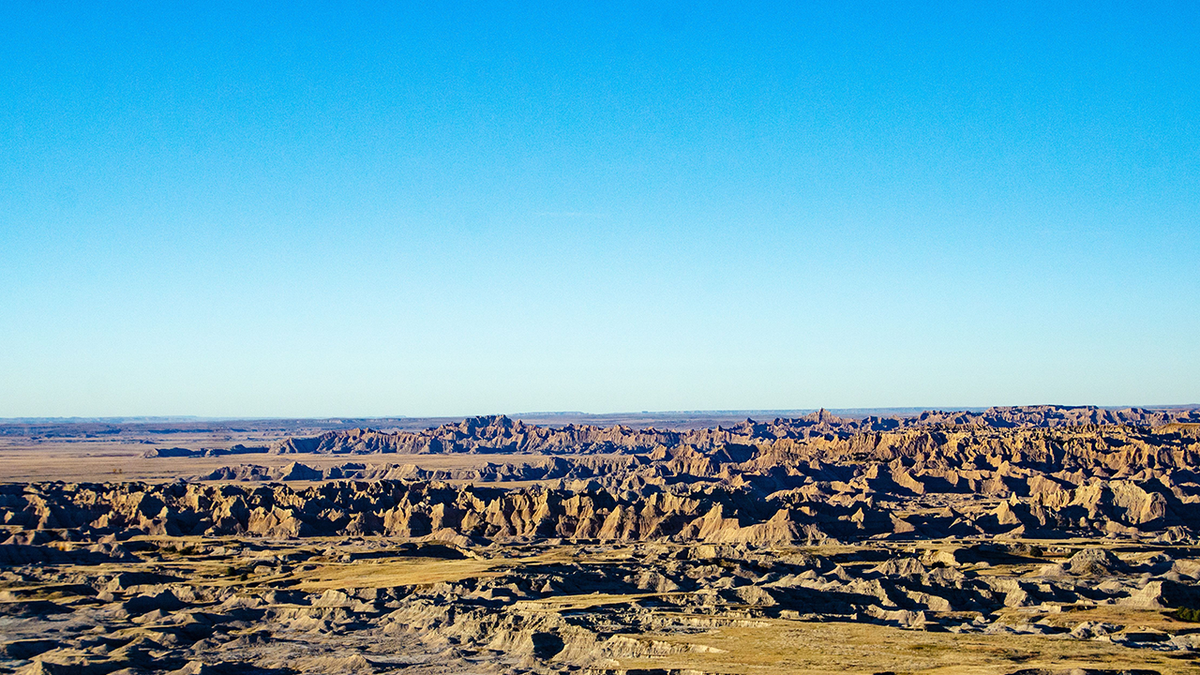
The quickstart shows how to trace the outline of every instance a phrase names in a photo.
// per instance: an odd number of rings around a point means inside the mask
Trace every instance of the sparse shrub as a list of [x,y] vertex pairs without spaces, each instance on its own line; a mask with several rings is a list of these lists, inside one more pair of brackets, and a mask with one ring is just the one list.
[[1200,609],[1185,607],[1180,607],[1170,614],[1171,616],[1179,620],[1187,622],[1195,622],[1200,623]]

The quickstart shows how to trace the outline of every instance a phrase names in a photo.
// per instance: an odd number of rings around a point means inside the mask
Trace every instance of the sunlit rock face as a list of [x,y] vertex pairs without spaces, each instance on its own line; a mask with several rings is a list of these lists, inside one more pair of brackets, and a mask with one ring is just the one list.
[[[269,672],[743,672],[819,671],[841,662],[849,672],[897,672],[970,666],[985,672],[1184,672],[1200,643],[1189,621],[1200,617],[1200,505],[1198,413],[1041,407],[849,420],[828,414],[687,431],[578,426],[536,427],[502,417],[477,418],[420,432],[335,431],[222,454],[270,457],[168,482],[0,483],[0,665],[19,672],[136,673]],[[487,461],[431,466],[420,455],[488,454]],[[169,448],[145,461],[187,463],[196,450]]]

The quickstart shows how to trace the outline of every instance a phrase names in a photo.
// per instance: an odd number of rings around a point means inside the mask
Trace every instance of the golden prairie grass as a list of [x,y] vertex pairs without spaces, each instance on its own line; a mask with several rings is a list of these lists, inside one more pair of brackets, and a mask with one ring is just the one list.
[[650,659],[620,659],[620,669],[654,668],[744,675],[798,673],[838,675],[885,673],[933,675],[1002,675],[1024,669],[1045,669],[1054,672],[1086,667],[1118,671],[1137,668],[1155,670],[1164,675],[1200,672],[1195,662],[1173,657],[1167,654],[1127,648],[1110,642],[1053,638],[1044,636],[937,633],[858,623],[769,620],[766,626],[729,626],[689,636],[665,636],[643,635],[639,638],[700,644],[722,651],[688,652]]

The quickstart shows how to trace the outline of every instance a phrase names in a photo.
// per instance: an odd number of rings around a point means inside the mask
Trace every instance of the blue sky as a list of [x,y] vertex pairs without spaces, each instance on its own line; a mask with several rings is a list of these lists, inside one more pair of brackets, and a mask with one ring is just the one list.
[[573,7],[550,4],[259,4],[0,3],[0,370],[0,417],[186,414],[248,416],[453,415],[540,410],[592,411],[904,406],[951,407],[1030,403],[1159,404],[1200,402],[1200,5],[1193,3],[1026,3],[614,4]]

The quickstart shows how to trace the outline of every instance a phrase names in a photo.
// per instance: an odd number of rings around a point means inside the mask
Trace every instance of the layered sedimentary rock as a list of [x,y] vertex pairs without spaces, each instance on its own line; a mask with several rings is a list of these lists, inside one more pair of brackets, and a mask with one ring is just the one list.
[[1200,424],[1200,410],[1150,410],[1136,409],[1112,410],[1089,407],[1034,406],[1030,407],[992,408],[982,412],[948,412],[932,411],[909,417],[841,418],[822,410],[800,418],[758,422],[751,420],[725,428],[682,431],[632,428],[627,426],[600,427],[570,424],[559,427],[534,426],[502,416],[477,417],[423,431],[388,433],[364,429],[327,432],[316,437],[288,439],[270,446],[272,453],[364,454],[379,453],[419,454],[468,452],[585,453],[610,452],[649,452],[660,447],[692,447],[704,449],[733,444],[757,445],[782,440],[847,439],[862,433],[918,429],[998,429],[1115,426],[1156,427],[1171,424]]
[[875,538],[910,539],[996,535],[1038,537],[1113,536],[1179,541],[1194,539],[1200,518],[1200,487],[1173,474],[1138,473],[1125,479],[1072,481],[1051,476],[1030,480],[1003,472],[977,471],[955,483],[896,464],[876,464],[855,476],[821,467],[822,481],[802,473],[804,485],[788,488],[785,484],[799,476],[757,476],[736,487],[722,481],[678,483],[653,482],[633,473],[619,490],[600,487],[594,479],[559,480],[560,487],[500,488],[421,481],[338,481],[310,486],[225,484],[51,484],[3,488],[3,524],[26,529],[69,529],[91,536],[121,533],[168,535],[303,537],[346,534],[421,537],[433,534],[483,543],[558,538],[589,541],[751,542],[761,544],[819,543],[827,539],[849,542]]
[[[1054,426],[1049,422],[1070,415],[1004,410],[979,414],[971,424],[927,424],[909,421],[889,432],[866,429],[879,424],[814,414],[811,419],[742,424],[731,429],[678,432],[529,427],[502,417],[473,420],[421,434],[340,433],[283,442],[281,447],[333,452],[351,442],[410,448],[415,438],[442,439],[452,427],[460,447],[539,450],[556,447],[563,454],[527,464],[490,463],[480,468],[427,470],[409,464],[350,462],[318,470],[297,461],[277,470],[255,465],[228,466],[201,478],[238,484],[10,484],[0,489],[0,517],[5,525],[31,529],[74,528],[81,531],[220,536],[238,534],[303,536],[345,533],[416,537],[440,531],[477,542],[563,538],[575,540],[815,542],[825,540],[991,536],[1113,536],[1192,539],[1200,523],[1200,427],[1188,423]],[[241,486],[248,480],[323,482],[312,486]],[[532,487],[504,488],[506,481],[540,481]],[[1103,413],[1145,420],[1149,412]],[[600,447],[617,453],[593,454]],[[1024,426],[1004,427],[1015,419]]]
[[[1200,616],[1200,429],[1196,412],[1042,408],[846,420],[821,412],[808,417],[696,431],[534,427],[502,417],[478,418],[417,433],[335,432],[275,444],[291,463],[231,465],[183,482],[0,484],[0,613],[7,634],[0,641],[0,666],[29,673],[244,672],[307,673],[446,672],[623,672],[628,664],[718,662],[737,642],[719,642],[721,629],[777,630],[826,622],[991,638],[1002,655],[1009,636],[1046,638],[1048,657],[1019,655],[978,672],[1051,672],[1122,659],[1126,666],[1077,672],[1137,672],[1119,650],[1168,655],[1140,672],[1177,672],[1200,655],[1200,638],[1189,620]],[[450,452],[513,455],[457,468],[430,468],[394,455]],[[1094,645],[1075,661],[1054,651],[1076,643]],[[189,456],[188,451],[167,449],[160,461]]]

